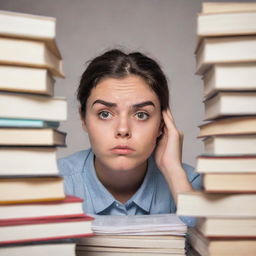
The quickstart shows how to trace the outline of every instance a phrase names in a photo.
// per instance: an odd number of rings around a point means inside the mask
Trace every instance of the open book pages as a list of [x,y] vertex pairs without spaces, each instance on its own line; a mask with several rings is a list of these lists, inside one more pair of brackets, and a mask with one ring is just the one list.
[[181,221],[177,215],[173,214],[157,214],[155,215],[145,215],[123,216],[113,216],[109,215],[101,216],[95,216],[94,215],[95,219],[92,224],[92,228],[94,232],[98,235],[103,235],[107,234],[109,235],[113,234],[118,235],[173,235],[184,236],[187,230],[187,226]]

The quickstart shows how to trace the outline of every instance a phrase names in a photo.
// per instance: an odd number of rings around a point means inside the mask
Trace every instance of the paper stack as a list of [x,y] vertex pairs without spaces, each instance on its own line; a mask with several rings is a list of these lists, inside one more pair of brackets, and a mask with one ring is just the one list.
[[65,146],[65,138],[66,134],[58,130],[59,122],[67,119],[67,104],[64,98],[54,97],[54,77],[63,77],[62,66],[62,59],[55,40],[55,32],[56,22],[54,18],[30,15],[11,12],[0,11],[0,164],[0,255],[34,255],[38,252],[44,252],[44,255],[54,255],[54,253],[64,255],[75,255],[75,243],[48,243],[54,240],[92,235],[91,226],[92,218],[83,214],[81,199],[64,195],[63,179],[59,175],[56,159],[57,146]]
[[209,122],[201,125],[199,137],[203,139],[205,153],[198,157],[197,166],[197,171],[202,174],[204,191],[180,194],[178,198],[178,214],[198,217],[197,227],[189,231],[189,241],[193,248],[190,255],[200,254],[206,256],[239,255],[256,256],[256,124],[256,3],[204,3],[202,12],[198,17],[198,46],[196,51],[197,73],[203,76],[204,88],[205,119]]
[[111,255],[125,256],[132,255],[159,255],[168,256],[166,255],[178,256],[185,255],[185,235],[188,227],[174,214],[161,214],[157,215],[146,215],[124,216],[97,216],[92,225],[92,229],[96,235],[94,237],[80,238],[77,247],[77,255],[82,256],[86,255],[91,256],[97,256],[102,255],[106,256]]

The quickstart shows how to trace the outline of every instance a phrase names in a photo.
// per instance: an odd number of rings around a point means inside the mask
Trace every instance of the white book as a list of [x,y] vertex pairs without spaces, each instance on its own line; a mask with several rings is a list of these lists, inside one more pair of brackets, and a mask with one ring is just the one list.
[[46,69],[34,68],[14,66],[0,65],[0,90],[4,91],[23,92],[38,94],[43,94],[53,96],[54,90],[54,84],[55,82],[51,74]]
[[203,75],[213,64],[222,63],[251,63],[256,61],[256,36],[238,36],[236,37],[221,37],[205,38],[200,41],[198,47],[196,51],[196,56],[197,74]]
[[0,163],[1,161],[0,170],[0,176],[25,176],[29,175],[36,176],[47,176],[58,175],[57,158],[56,154],[57,150],[56,147],[0,147]]
[[256,90],[256,67],[255,63],[245,63],[243,64],[239,63],[237,64],[216,64],[205,74],[203,78],[204,86],[204,97],[207,98],[212,95],[219,91],[251,91]]
[[209,120],[221,117],[231,116],[254,115],[255,115],[256,111],[256,93],[255,91],[253,92],[220,92],[215,95],[212,97],[204,101],[205,107],[205,120]]
[[48,48],[44,42],[13,38],[0,37],[0,65],[13,65],[30,67],[41,68],[47,68],[54,76],[63,77],[64,75],[63,73],[62,60],[52,53]]
[[4,93],[0,93],[0,118],[5,118],[28,119],[32,119],[50,121],[63,121],[67,119],[67,104],[66,99],[59,97],[52,98],[52,97],[33,95],[24,94]]
[[44,41],[51,50],[56,56],[61,58],[60,53],[55,41],[56,35],[56,19],[53,17],[49,17],[22,13],[6,11],[0,10],[0,35],[3,35],[7,37],[12,37],[36,40]]
[[236,156],[247,155],[256,155],[256,134],[252,135],[235,135],[213,136],[207,137],[203,140],[204,144],[204,151],[206,155],[219,156],[233,156],[238,155]]

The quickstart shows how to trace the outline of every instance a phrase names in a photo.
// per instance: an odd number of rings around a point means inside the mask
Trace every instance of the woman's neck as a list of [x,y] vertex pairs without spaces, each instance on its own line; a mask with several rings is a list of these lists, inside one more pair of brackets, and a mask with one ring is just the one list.
[[141,185],[143,181],[146,174],[147,166],[147,162],[146,162],[132,170],[119,171],[110,169],[104,165],[99,161],[95,158],[95,167],[96,173],[98,178],[108,191],[112,194],[114,198],[120,202],[124,203],[130,199],[134,195]]

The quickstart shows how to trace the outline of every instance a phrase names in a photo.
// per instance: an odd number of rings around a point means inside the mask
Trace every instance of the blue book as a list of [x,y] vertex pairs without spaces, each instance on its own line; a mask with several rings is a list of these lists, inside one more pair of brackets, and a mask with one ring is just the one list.
[[0,127],[13,127],[32,128],[58,128],[59,126],[59,122],[53,121],[34,120],[24,119],[14,119],[4,118],[0,118]]

